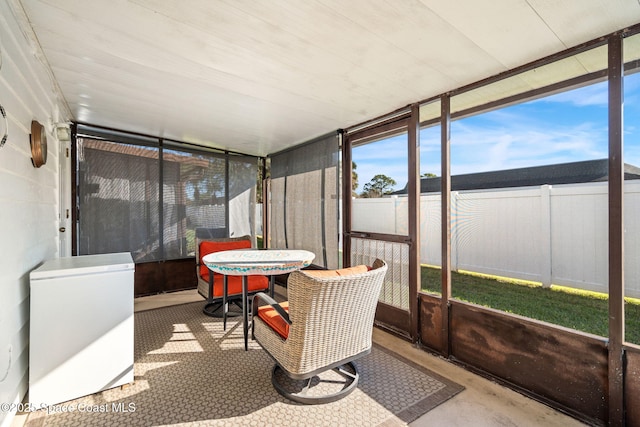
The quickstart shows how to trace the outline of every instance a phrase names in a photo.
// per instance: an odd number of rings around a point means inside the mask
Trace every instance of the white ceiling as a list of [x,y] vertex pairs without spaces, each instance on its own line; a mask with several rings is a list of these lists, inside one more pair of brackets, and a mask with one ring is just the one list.
[[420,100],[454,89],[640,22],[639,0],[162,0],[20,0],[72,116],[78,121],[257,155],[267,155],[336,129],[348,127]]

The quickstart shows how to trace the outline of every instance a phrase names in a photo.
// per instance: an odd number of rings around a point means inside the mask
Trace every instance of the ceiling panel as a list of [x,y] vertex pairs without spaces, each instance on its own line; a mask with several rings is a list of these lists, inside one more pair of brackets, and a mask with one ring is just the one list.
[[637,0],[564,0],[560,1],[550,0],[527,0],[554,33],[563,43],[567,48],[585,42],[584,34],[593,34],[593,39],[640,22],[639,15],[640,5]]
[[309,0],[297,3],[290,0],[191,0],[187,2],[148,0],[14,0],[14,5],[22,5],[34,33],[33,40],[41,47],[75,120],[256,155],[273,153],[328,132],[353,125],[409,104],[469,84],[640,21],[640,3],[632,0],[598,0],[459,0],[453,3],[448,0]]
[[507,70],[565,48],[563,44],[526,0],[503,0],[485,1],[461,0],[454,2],[448,2],[437,0],[423,0],[426,5],[431,8],[475,44],[476,48],[485,52],[492,57]]

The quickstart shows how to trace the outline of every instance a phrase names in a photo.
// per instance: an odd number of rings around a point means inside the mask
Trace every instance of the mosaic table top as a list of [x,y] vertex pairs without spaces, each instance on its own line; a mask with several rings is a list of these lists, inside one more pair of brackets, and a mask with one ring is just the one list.
[[314,253],[305,250],[257,249],[243,249],[237,250],[223,251],[209,254],[203,257],[203,261],[208,268],[217,273],[228,275],[275,275],[288,273],[305,267],[311,264],[315,257]]

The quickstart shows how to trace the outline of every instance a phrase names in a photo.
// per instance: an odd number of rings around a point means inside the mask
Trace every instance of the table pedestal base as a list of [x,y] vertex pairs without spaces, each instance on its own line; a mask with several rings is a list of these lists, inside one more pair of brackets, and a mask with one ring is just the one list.
[[[224,317],[223,307],[223,303],[219,302],[209,302],[211,303],[206,303],[203,309],[203,313],[211,317],[220,318]],[[239,301],[235,301],[229,308],[226,314],[227,317],[234,317],[241,316],[242,314],[240,303]],[[231,309],[233,306],[233,310]]]

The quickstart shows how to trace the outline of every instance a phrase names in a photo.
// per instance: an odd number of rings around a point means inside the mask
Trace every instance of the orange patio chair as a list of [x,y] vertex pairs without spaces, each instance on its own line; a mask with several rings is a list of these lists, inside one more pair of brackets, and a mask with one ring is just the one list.
[[[251,237],[247,236],[228,238],[207,238],[203,239],[196,236],[196,272],[198,279],[198,291],[207,301],[203,310],[206,315],[217,317],[223,317],[224,328],[226,331],[226,318],[229,312],[228,307],[230,302],[241,306],[242,300],[242,276],[223,275],[218,273],[214,273],[202,262],[202,258],[211,253],[222,251],[238,249],[252,249],[252,242]],[[266,276],[258,275],[248,276],[248,297],[258,292],[270,289],[269,280]]]

